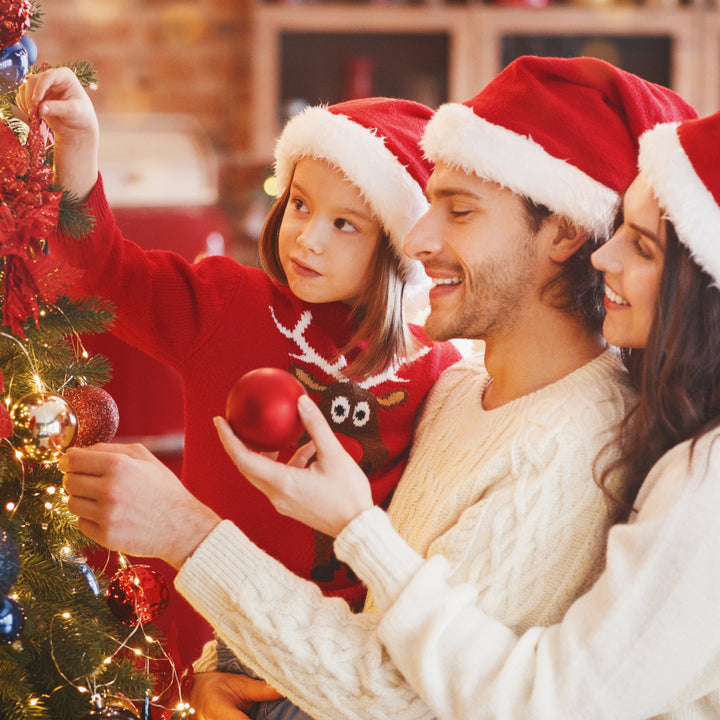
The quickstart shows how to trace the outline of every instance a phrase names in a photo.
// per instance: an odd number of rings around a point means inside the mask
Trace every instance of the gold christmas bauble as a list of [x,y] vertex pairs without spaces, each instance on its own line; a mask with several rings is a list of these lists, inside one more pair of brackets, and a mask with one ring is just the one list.
[[16,449],[27,459],[38,462],[49,463],[56,461],[62,452],[70,446],[76,433],[77,419],[70,405],[61,396],[50,393],[37,392],[23,396],[12,407],[11,414],[14,424],[14,434],[17,440]]

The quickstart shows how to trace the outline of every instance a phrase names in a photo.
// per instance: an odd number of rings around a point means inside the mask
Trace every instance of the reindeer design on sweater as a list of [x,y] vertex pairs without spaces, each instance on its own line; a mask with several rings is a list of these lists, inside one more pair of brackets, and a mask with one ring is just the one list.
[[[327,359],[311,346],[304,334],[312,322],[312,312],[308,310],[303,312],[294,327],[286,327],[280,323],[271,307],[272,318],[279,332],[295,343],[300,353],[289,356],[305,365],[290,364],[290,372],[295,375],[311,394],[318,396],[317,404],[330,424],[339,440],[368,477],[381,467],[388,457],[389,452],[381,436],[380,411],[404,403],[408,397],[408,391],[404,388],[394,388],[382,396],[375,394],[370,390],[387,381],[407,383],[408,379],[399,377],[397,373],[403,365],[412,363],[429,352],[430,348],[425,346],[405,360],[394,363],[388,368],[359,382],[353,381],[342,374],[347,364],[346,358],[341,355],[332,360]],[[345,567],[349,577],[355,578],[350,569],[335,558],[332,538],[315,531],[315,562],[311,577],[316,581],[331,581],[339,567]],[[307,369],[308,365],[316,367],[333,380],[326,382]]]

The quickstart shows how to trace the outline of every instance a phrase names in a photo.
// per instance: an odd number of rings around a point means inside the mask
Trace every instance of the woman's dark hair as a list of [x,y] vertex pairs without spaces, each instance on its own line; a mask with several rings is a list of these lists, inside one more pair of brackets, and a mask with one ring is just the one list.
[[623,356],[632,381],[639,392],[638,401],[622,422],[619,432],[621,455],[602,474],[600,483],[604,486],[610,474],[617,469],[626,470],[628,477],[627,495],[621,498],[629,511],[644,479],[654,464],[672,447],[687,440],[692,440],[691,452],[699,438],[720,424],[720,291],[712,277],[693,260],[687,247],[680,242],[672,224],[666,220],[667,238],[664,263],[654,320],[644,350],[624,350]]
[[[604,315],[603,305],[604,285],[602,274],[593,267],[590,258],[592,254],[605,240],[589,236],[582,247],[563,263],[558,265],[559,271],[543,288],[543,297],[551,297],[553,308],[575,315],[581,319],[591,332],[601,332]],[[546,218],[553,214],[547,206],[535,203],[527,197],[522,197],[531,231],[537,232]]]
[[[399,358],[405,356],[414,347],[415,341],[405,322],[403,309],[406,274],[392,246],[389,236],[382,230],[370,271],[370,279],[352,306],[352,314],[355,321],[355,330],[347,345],[338,351],[350,360],[343,372],[347,377],[362,379],[385,370]],[[268,275],[287,286],[287,278],[281,264],[278,247],[279,231],[290,194],[290,184],[273,205],[265,221],[259,240],[259,254],[262,265]]]

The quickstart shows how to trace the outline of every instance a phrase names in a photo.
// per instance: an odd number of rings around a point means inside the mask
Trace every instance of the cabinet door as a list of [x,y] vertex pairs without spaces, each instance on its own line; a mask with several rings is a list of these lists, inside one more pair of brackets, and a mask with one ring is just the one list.
[[253,150],[258,160],[271,158],[274,141],[288,117],[306,104],[331,103],[362,96],[377,95],[412,99],[434,107],[447,100],[461,100],[470,96],[465,78],[469,76],[467,60],[472,33],[465,7],[405,7],[355,4],[347,6],[256,6],[253,64],[254,83],[253,124]]
[[669,87],[672,81],[671,72],[673,49],[673,39],[669,34],[647,35],[569,34],[550,34],[546,35],[526,34],[505,34],[501,41],[501,62],[504,67],[521,55],[530,55],[564,57],[586,56],[599,58],[650,81]]

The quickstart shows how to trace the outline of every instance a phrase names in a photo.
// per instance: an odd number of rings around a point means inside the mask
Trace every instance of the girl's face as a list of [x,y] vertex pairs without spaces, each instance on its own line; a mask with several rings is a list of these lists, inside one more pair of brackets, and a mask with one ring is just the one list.
[[371,266],[381,234],[381,227],[355,185],[351,184],[341,172],[323,160],[308,157],[300,160],[295,167],[287,206],[284,212],[279,232],[278,245],[279,257],[291,291],[302,300],[313,303],[342,301],[350,302],[357,298],[369,281]]
[[655,315],[657,300],[664,262],[666,241],[666,224],[661,215],[660,207],[644,177],[641,173],[627,189],[623,203],[623,224],[606,244],[592,254],[592,263],[597,269],[605,273],[605,289],[604,305],[607,312],[603,327],[603,335],[614,346],[629,348],[645,348]]

